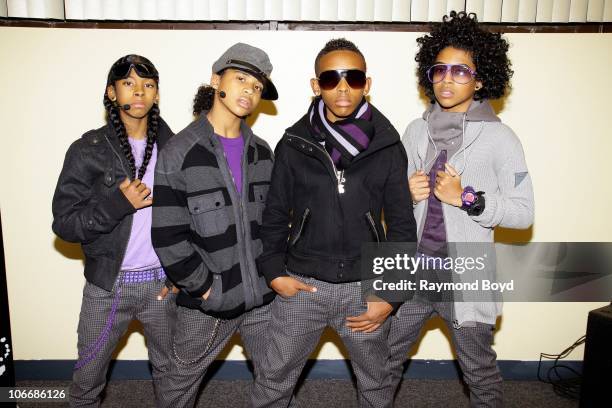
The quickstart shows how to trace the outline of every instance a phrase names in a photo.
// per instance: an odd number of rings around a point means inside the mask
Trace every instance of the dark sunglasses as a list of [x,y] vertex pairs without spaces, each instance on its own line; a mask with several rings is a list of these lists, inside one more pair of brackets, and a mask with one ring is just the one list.
[[124,62],[126,63],[117,64],[112,70],[112,76],[115,78],[126,78],[129,74],[130,70],[133,68],[138,76],[145,78],[158,78],[159,76],[158,71],[152,66],[147,64],[141,63],[136,63]]
[[366,83],[366,72],[356,69],[344,69],[342,70],[331,70],[322,72],[317,79],[319,83],[320,88],[324,90],[332,90],[338,85],[343,78],[345,78],[349,86],[354,89],[361,89],[365,87]]
[[449,71],[451,72],[451,77],[454,82],[460,84],[466,84],[472,81],[476,75],[476,72],[467,66],[460,64],[436,64],[428,69],[427,74],[429,81],[434,84],[441,82],[446,76]]

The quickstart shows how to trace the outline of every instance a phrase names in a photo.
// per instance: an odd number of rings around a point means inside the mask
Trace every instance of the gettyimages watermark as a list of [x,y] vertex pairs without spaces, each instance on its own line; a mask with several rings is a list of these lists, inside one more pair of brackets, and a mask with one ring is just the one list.
[[361,267],[364,295],[375,295],[388,301],[399,302],[415,299],[437,302],[595,302],[612,300],[612,243],[546,243],[515,244],[469,243],[448,243],[438,249],[424,251],[414,243],[368,243],[363,245]]

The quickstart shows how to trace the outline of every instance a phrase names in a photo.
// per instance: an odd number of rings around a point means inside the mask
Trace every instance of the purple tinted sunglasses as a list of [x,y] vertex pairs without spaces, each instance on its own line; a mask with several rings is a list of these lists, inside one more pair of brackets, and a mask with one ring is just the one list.
[[460,84],[466,84],[472,81],[476,75],[476,72],[467,66],[462,64],[435,64],[427,70],[427,76],[430,82],[434,84],[441,82],[446,76],[449,71],[451,72],[451,77],[454,82]]

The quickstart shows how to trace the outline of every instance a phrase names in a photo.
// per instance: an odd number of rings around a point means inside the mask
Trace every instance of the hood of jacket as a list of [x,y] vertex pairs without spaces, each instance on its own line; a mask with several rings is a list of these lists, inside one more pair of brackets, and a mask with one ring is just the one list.
[[[486,122],[500,122],[501,120],[495,113],[489,101],[485,99],[481,100],[473,100],[465,115],[465,120],[475,122],[485,121]],[[441,106],[437,102],[433,102],[424,112],[422,118],[427,121],[430,116],[433,112],[442,112]]]
[[[428,150],[433,150],[437,152],[435,138],[439,138],[443,132],[445,126],[453,126],[456,121],[459,128],[461,140],[460,146],[456,154],[462,154],[463,159],[459,164],[457,171],[461,174],[465,169],[467,162],[466,148],[472,144],[480,135],[485,122],[501,122],[501,119],[497,116],[488,100],[474,100],[466,112],[462,114],[450,113],[450,115],[457,116],[448,120],[432,122],[438,117],[439,118],[445,113],[437,102],[432,103],[423,114],[422,117],[425,123],[427,138],[422,141],[417,148],[417,153],[423,164],[427,162],[427,157],[432,156],[435,158],[436,154],[428,154]],[[442,131],[434,136],[430,130],[431,125],[437,131]]]

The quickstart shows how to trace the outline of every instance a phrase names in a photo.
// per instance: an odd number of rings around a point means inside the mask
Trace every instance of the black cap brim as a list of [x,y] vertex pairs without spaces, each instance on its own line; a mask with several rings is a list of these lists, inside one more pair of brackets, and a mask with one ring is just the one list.
[[264,75],[260,72],[256,72],[243,66],[237,65],[229,65],[231,66],[224,67],[223,70],[230,68],[236,69],[247,73],[255,77],[263,83],[264,89],[262,93],[261,98],[265,100],[278,100],[278,93],[276,88],[272,82],[268,77]]
[[277,100],[278,98],[278,93],[276,88],[272,82],[272,81],[267,78],[264,78],[264,90],[262,93],[262,99],[269,100]]
[[240,70],[244,71],[257,78],[261,81],[264,86],[264,89],[262,93],[261,98],[265,100],[278,100],[278,93],[276,88],[270,79],[260,73],[249,70],[242,67],[234,67]]

